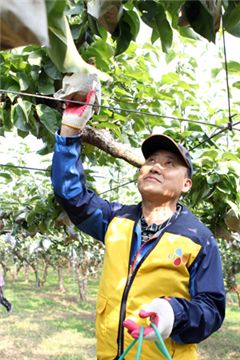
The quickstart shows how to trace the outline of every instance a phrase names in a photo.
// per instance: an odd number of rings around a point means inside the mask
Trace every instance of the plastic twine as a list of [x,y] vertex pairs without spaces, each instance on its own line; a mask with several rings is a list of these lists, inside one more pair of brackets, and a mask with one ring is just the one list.
[[141,325],[139,337],[138,339],[134,339],[126,349],[123,353],[118,360],[123,360],[125,356],[130,351],[137,341],[138,341],[137,353],[136,356],[135,360],[139,360],[140,358],[141,350],[142,346],[143,338],[144,327],[142,326]]
[[139,360],[140,358],[141,351],[142,347],[143,339],[144,328],[142,325],[140,328],[140,332],[138,340],[138,345],[137,352],[135,360]]
[[153,323],[151,323],[151,325],[153,328],[158,339],[159,343],[156,341],[155,340],[155,344],[158,348],[163,354],[166,358],[168,360],[172,360],[172,359],[169,353],[161,336],[156,325]]
[[[139,360],[140,359],[142,346],[143,340],[144,327],[142,325],[140,328],[140,332],[139,337],[138,339],[134,339],[122,354],[119,358],[118,360],[124,360],[124,358],[127,354],[132,348],[136,343],[138,341],[137,353],[136,354],[135,360]],[[153,323],[151,323],[151,327],[152,326],[154,330],[158,340],[154,342],[158,349],[167,360],[172,360],[172,359],[169,353],[161,336],[156,325]]]
[[125,356],[126,354],[127,356],[127,354],[135,344],[138,340],[139,339],[134,339],[122,354],[118,360],[123,360]]

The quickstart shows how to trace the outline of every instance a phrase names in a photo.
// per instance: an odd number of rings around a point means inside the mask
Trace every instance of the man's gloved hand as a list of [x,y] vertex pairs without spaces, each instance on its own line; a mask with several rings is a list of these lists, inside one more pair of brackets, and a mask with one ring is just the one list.
[[66,102],[66,107],[63,113],[62,122],[62,124],[74,129],[78,130],[82,130],[85,126],[87,122],[93,115],[95,110],[93,105],[95,104],[96,92],[95,88],[92,88],[87,95],[86,99],[86,103],[83,105],[79,106],[75,103]]
[[101,84],[98,78],[97,74],[90,74],[82,72],[83,73],[74,73],[70,75],[65,75],[62,81],[62,88],[55,93],[54,97],[58,99],[72,100],[76,101],[85,102],[88,93],[94,88],[96,91],[95,106],[96,104],[95,110],[98,115],[100,110],[101,100]]
[[[169,301],[162,298],[154,298],[152,302],[142,307],[145,308],[140,310],[139,315],[141,318],[145,318],[149,317],[151,322],[153,322],[157,327],[162,338],[165,339],[169,337],[172,331],[173,326],[174,322],[174,313],[172,307],[169,302]],[[129,319],[126,319],[123,323],[124,327],[128,328],[128,332],[133,338],[138,339],[140,332],[140,325]],[[143,338],[149,340],[157,340],[157,337],[153,328],[151,325],[144,328]]]

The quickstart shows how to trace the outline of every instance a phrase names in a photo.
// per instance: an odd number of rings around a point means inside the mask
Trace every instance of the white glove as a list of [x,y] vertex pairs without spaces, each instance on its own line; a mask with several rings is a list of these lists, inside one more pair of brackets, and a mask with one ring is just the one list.
[[62,82],[62,88],[54,94],[54,98],[63,99],[85,102],[87,94],[94,88],[96,91],[95,105],[96,105],[95,111],[99,114],[101,102],[101,84],[98,78],[97,74],[79,73],[74,73],[70,75],[65,75]]
[[[169,337],[172,331],[174,322],[174,313],[172,307],[169,302],[169,301],[162,298],[156,298],[152,300],[152,302],[142,307],[144,308],[140,310],[139,315],[141,318],[145,318],[149,317],[151,322],[156,325],[162,338],[165,339]],[[126,319],[123,323],[124,327],[128,328],[128,332],[133,338],[138,339],[140,332],[140,325],[130,319]],[[145,327],[143,334],[143,338],[147,340],[157,340],[157,337],[153,328],[150,324],[149,326]]]
[[62,122],[62,124],[74,129],[79,130],[83,129],[85,126],[87,122],[93,115],[95,110],[94,111],[94,106],[96,95],[96,90],[92,88],[87,95],[86,103],[83,105],[79,106],[75,103],[71,103],[67,102],[66,107],[63,113]]

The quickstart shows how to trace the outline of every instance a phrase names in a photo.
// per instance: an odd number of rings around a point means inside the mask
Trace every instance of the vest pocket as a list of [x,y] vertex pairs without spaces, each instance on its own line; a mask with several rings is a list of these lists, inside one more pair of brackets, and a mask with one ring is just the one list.
[[107,305],[107,298],[101,294],[99,294],[98,297],[96,307],[96,334],[98,339],[98,337],[102,338],[101,337],[106,335],[106,310],[105,312]]
[[106,307],[107,303],[107,298],[104,296],[100,294],[98,296],[96,308],[97,313],[99,314],[103,313]]

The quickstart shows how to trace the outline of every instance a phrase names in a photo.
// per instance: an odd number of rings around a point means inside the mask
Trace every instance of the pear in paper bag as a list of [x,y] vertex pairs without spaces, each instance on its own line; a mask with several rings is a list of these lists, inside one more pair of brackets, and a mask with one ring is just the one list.
[[85,103],[87,95],[92,88],[96,88],[96,97],[94,111],[99,114],[101,102],[101,85],[99,80],[97,74],[75,73],[73,74],[64,76],[62,85],[62,89],[61,89],[53,95],[55,98],[71,100],[77,101]]

